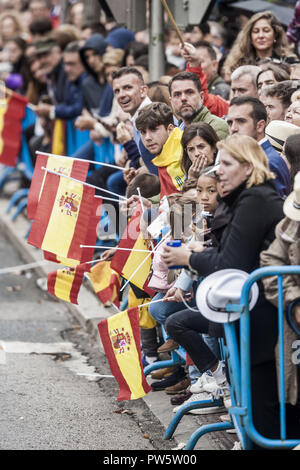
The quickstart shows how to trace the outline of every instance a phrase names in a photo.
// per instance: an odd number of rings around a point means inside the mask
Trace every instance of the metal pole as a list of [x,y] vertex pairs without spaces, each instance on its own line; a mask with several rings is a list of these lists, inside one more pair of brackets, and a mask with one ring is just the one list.
[[165,64],[164,45],[163,28],[164,30],[163,12],[163,8],[161,0],[150,0],[150,31],[149,54],[149,63],[150,81],[154,81],[159,79],[159,77],[165,74]]

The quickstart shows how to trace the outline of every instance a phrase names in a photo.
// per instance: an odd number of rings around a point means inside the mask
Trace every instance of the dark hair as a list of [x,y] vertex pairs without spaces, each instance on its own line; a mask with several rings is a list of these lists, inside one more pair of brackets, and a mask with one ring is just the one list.
[[123,64],[126,65],[126,60],[128,56],[132,55],[132,56],[135,62],[139,56],[148,55],[148,51],[149,49],[148,45],[145,44],[137,41],[132,41],[126,46],[125,51]]
[[197,75],[191,72],[180,72],[175,75],[172,78],[169,82],[168,84],[170,96],[173,82],[177,81],[190,80],[194,82],[199,92],[203,90],[202,89],[200,81]]
[[212,61],[217,59],[217,55],[215,50],[212,46],[211,44],[206,41],[202,40],[201,40],[194,43],[193,44],[195,48],[202,48],[206,49]]
[[269,63],[261,66],[260,65],[261,70],[258,74],[256,78],[256,86],[258,86],[258,80],[259,76],[267,71],[272,71],[273,74],[276,81],[277,82],[281,82],[285,80],[289,80],[290,77],[288,72],[284,69],[273,63]]
[[52,25],[50,18],[46,17],[41,17],[32,21],[29,25],[29,30],[31,34],[35,35],[37,34],[42,35],[46,35],[46,34],[51,32],[53,28]]
[[141,56],[140,56],[136,59],[135,64],[136,66],[140,66],[149,71],[149,59],[148,55],[143,55]]
[[106,35],[106,31],[105,27],[102,23],[95,21],[86,21],[81,27],[81,31],[83,31],[85,29],[91,29],[92,33],[92,34],[99,33],[97,34],[101,34],[104,36]]
[[229,107],[234,106],[240,106],[246,104],[250,104],[252,108],[252,111],[250,115],[252,118],[255,125],[258,121],[263,120],[267,122],[267,112],[265,107],[263,103],[257,98],[250,96],[246,95],[244,96],[240,96],[233,98],[230,102]]
[[300,170],[300,156],[299,152],[300,144],[300,134],[296,134],[289,136],[286,140],[284,148],[284,152],[287,159],[291,166],[290,170],[291,184],[293,186],[295,176]]
[[209,124],[202,122],[197,122],[199,123],[194,123],[190,125],[185,128],[181,140],[181,144],[183,148],[183,154],[181,162],[181,167],[184,173],[187,174],[192,163],[189,157],[186,149],[188,144],[194,137],[199,136],[204,140],[214,149],[216,149],[216,145],[219,140],[219,138],[215,131]]
[[261,92],[261,96],[265,96],[276,97],[280,100],[284,108],[288,108],[291,102],[291,97],[294,92],[300,87],[300,81],[298,81],[298,85],[292,80],[285,80],[275,84],[264,87]]
[[141,196],[146,198],[150,198],[159,194],[160,192],[160,181],[157,175],[145,173],[141,173],[133,178],[127,187],[126,192],[126,197],[129,198],[133,195],[138,195],[137,188],[140,188]]
[[118,79],[119,78],[125,75],[133,74],[137,76],[143,85],[144,85],[144,80],[142,75],[140,71],[134,67],[130,66],[126,66],[128,67],[122,67],[114,72],[112,75],[112,80]]
[[194,27],[198,27],[203,35],[205,36],[205,35],[210,33],[210,27],[208,23],[206,22],[202,23],[196,24],[189,24],[186,26],[184,31],[186,32],[190,32],[193,31]]
[[144,131],[149,128],[154,130],[157,126],[162,125],[167,129],[168,125],[173,123],[173,114],[171,108],[166,104],[162,102],[154,102],[142,108],[139,112],[135,124],[138,131]]
[[170,97],[169,95],[168,88],[167,84],[163,84],[157,81],[156,82],[152,82],[147,85],[148,87],[148,97],[150,98],[152,102],[161,102],[165,103],[169,106],[171,107]]
[[80,47],[80,45],[78,41],[71,41],[73,42],[69,42],[64,49],[64,52],[68,53],[72,53],[77,52],[79,53]]

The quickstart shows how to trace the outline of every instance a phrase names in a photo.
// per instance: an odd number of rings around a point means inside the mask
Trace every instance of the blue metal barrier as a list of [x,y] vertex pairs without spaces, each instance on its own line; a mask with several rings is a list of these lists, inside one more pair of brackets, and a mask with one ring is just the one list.
[[[287,449],[295,447],[300,443],[300,439],[286,439],[286,432],[285,388],[284,365],[284,341],[283,328],[284,322],[282,276],[289,274],[300,275],[300,266],[273,266],[258,269],[251,273],[243,286],[241,298],[240,339],[241,371],[241,405],[230,412],[236,416],[240,415],[242,418],[242,424],[248,437],[254,442],[263,447],[272,449],[277,448]],[[278,276],[278,327],[279,361],[280,366],[279,379],[280,426],[280,439],[270,439],[265,437],[258,433],[254,426],[252,416],[251,389],[251,380],[250,375],[251,371],[250,362],[250,317],[248,301],[249,294],[252,284],[261,278],[268,276]]]
[[[222,345],[230,379],[230,389],[232,406],[228,409],[231,419],[231,423],[215,423],[202,426],[193,433],[185,447],[185,450],[192,450],[201,436],[209,432],[219,431],[227,429],[235,428],[243,450],[250,450],[253,442],[264,448],[275,449],[289,449],[295,447],[300,443],[300,439],[286,439],[284,369],[284,351],[283,320],[284,316],[283,301],[282,276],[288,274],[300,274],[300,266],[274,266],[255,270],[250,275],[243,287],[240,305],[226,305],[227,312],[240,312],[240,354],[239,354],[235,323],[224,323],[226,343]],[[253,283],[265,276],[278,276],[278,327],[280,370],[279,385],[280,409],[280,439],[269,439],[259,434],[254,426],[252,418],[250,368],[250,330],[249,293]],[[192,404],[183,407],[177,413],[178,417],[175,416],[166,431],[165,439],[171,438],[181,417],[192,408]],[[193,408],[207,406],[209,403],[195,402]]]

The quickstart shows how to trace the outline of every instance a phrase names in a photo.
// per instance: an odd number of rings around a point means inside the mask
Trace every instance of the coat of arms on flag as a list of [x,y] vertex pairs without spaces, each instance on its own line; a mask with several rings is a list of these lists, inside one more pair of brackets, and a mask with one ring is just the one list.
[[29,220],[35,219],[34,218],[37,207],[44,185],[47,172],[42,169],[43,167],[77,179],[84,182],[86,179],[89,167],[89,163],[83,160],[79,161],[75,160],[70,157],[65,157],[57,155],[43,154],[37,154],[33,177],[30,187],[27,206],[27,216]]
[[119,394],[117,398],[117,401],[137,399],[146,395],[151,389],[144,375],[141,357],[139,318],[138,308],[132,308],[112,316],[107,319],[101,321],[98,325],[99,332],[111,371],[118,383],[120,388]]
[[29,236],[28,243],[59,256],[65,258],[69,258],[82,262],[84,250],[80,245],[85,243],[87,239],[91,219],[94,214],[95,189],[85,185],[83,183],[65,178],[51,173],[47,173],[35,216]]

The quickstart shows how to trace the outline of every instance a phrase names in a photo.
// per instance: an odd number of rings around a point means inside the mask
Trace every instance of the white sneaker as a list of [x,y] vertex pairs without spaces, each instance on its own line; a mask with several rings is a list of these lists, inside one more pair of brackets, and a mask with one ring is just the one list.
[[192,394],[197,393],[206,392],[211,393],[214,389],[215,391],[217,385],[215,380],[213,376],[205,372],[199,377],[195,383],[191,385],[189,389]]
[[230,450],[242,450],[241,443],[238,441],[237,440],[234,444],[233,448]]
[[223,383],[217,384],[216,388],[212,392],[212,394],[216,400],[222,398],[223,400],[224,405],[226,408],[230,408],[232,406],[230,392],[229,385],[227,381],[226,379]]
[[[196,394],[195,392],[188,400],[185,401],[183,405],[175,406],[177,407],[173,408],[173,412],[175,413],[184,407],[185,405],[190,404],[196,401],[212,400],[212,395],[206,392]],[[208,407],[193,409],[187,412],[190,414],[205,414],[221,412],[225,410],[226,409],[222,406],[216,406],[212,407]]]

